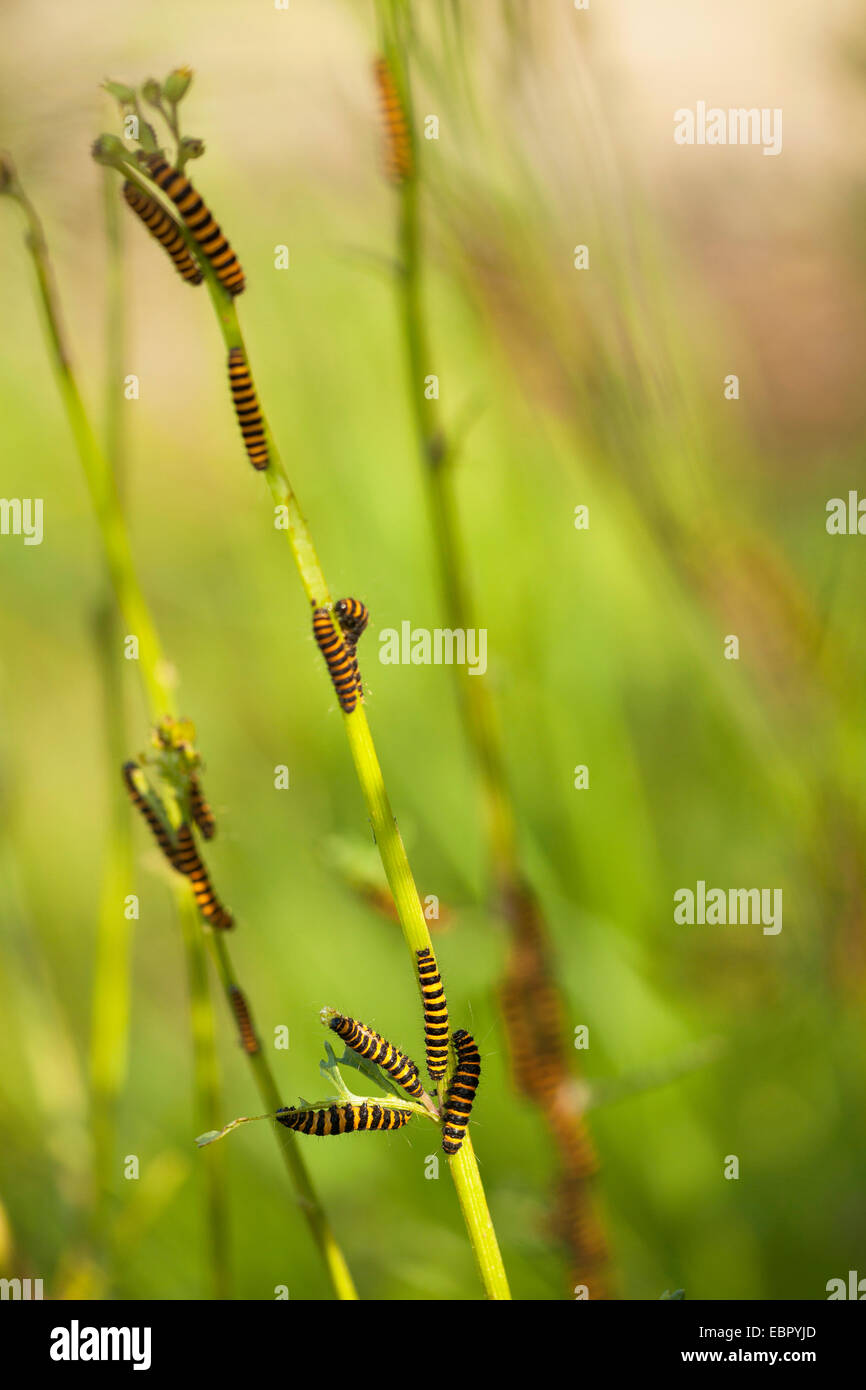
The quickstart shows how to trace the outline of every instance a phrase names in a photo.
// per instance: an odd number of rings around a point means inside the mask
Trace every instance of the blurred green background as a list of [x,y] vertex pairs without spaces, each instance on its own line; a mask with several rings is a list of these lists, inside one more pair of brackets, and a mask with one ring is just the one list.
[[[864,1265],[863,677],[866,628],[861,538],[826,535],[825,502],[864,483],[864,180],[851,151],[862,123],[862,2],[810,14],[792,35],[783,4],[711,6],[701,18],[687,0],[582,14],[567,4],[418,2],[413,69],[416,112],[440,115],[440,140],[422,143],[425,287],[445,424],[468,427],[456,467],[460,515],[529,876],[543,901],[573,1026],[589,1025],[590,1049],[577,1054],[603,1170],[597,1184],[620,1296],[652,1299],[681,1286],[689,1298],[824,1298],[826,1281]],[[231,949],[264,1037],[287,1024],[292,1045],[272,1058],[285,1103],[321,1094],[322,1004],[362,1017],[418,1057],[419,1012],[398,927],[355,894],[337,869],[346,851],[376,872],[361,796],[288,550],[243,453],[224,378],[224,352],[205,293],[189,291],[131,216],[123,219],[129,322],[124,360],[105,363],[105,244],[101,173],[87,155],[92,137],[119,124],[100,80],[140,81],[188,61],[197,74],[183,114],[209,152],[191,172],[238,252],[249,284],[239,306],[256,381],[334,593],[360,594],[373,615],[361,652],[371,725],[417,881],[449,909],[434,937],[455,1022],[476,1033],[485,1065],[472,1135],[515,1297],[568,1298],[566,1264],[545,1226],[553,1159],[534,1112],[510,1090],[495,997],[506,941],[489,910],[478,790],[447,667],[383,666],[374,659],[381,628],[443,626],[423,484],[408,408],[393,281],[395,202],[380,173],[371,7],[328,0],[252,6],[42,2],[4,6],[0,129],[46,226],[82,386],[96,422],[129,373],[140,377],[140,400],[125,403],[128,508],[142,583],[180,676],[179,707],[195,722],[220,833],[208,856],[216,885],[239,919]],[[0,409],[4,497],[44,497],[45,543],[0,537],[2,936],[0,940],[0,1273],[44,1277],[47,1297],[90,1291],[129,1299],[210,1297],[201,1172],[214,1150],[196,1151],[184,961],[168,884],[153,845],[136,824],[136,923],[129,1069],[120,1107],[112,1223],[120,1253],[100,1281],[85,1231],[90,1158],[87,1075],[94,950],[110,781],[94,623],[104,593],[98,532],[47,359],[16,207],[0,202]],[[436,1136],[418,1121],[399,1135],[299,1142],[365,1299],[474,1299],[479,1289],[451,1183],[423,1176]],[[239,1298],[330,1296],[265,1125],[250,1125],[221,1143],[230,1186],[232,1291]],[[785,152],[675,147],[671,113],[696,101],[784,108]],[[672,894],[696,884],[783,888],[784,930],[675,926]],[[225,1121],[261,1110],[218,996]],[[125,671],[130,755],[148,745],[147,720],[134,672]],[[141,1180],[123,1179],[124,1155],[140,1156]],[[589,245],[590,271],[572,268],[574,245]],[[722,396],[728,372],[740,375],[740,401]],[[728,633],[740,636],[740,661],[722,658]],[[275,765],[290,767],[290,790],[274,790]],[[290,246],[290,270],[274,270],[276,245]],[[576,505],[590,507],[590,530],[573,529]],[[573,789],[575,765],[589,766],[589,790]],[[740,1157],[740,1180],[723,1179],[728,1154]]]

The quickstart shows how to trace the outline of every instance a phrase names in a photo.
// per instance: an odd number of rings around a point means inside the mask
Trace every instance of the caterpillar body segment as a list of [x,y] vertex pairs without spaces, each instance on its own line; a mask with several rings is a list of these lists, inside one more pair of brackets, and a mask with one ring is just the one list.
[[437,1082],[446,1075],[448,1056],[449,1016],[444,990],[435,957],[428,947],[417,951],[417,967],[424,1014],[426,1062],[429,1075]]
[[337,1014],[328,1019],[328,1027],[339,1036],[350,1049],[379,1066],[413,1098],[420,1098],[424,1093],[417,1066],[408,1056],[368,1026],[352,1018]]
[[160,204],[131,182],[125,181],[122,188],[123,197],[132,210],[144,224],[153,237],[163,246],[182,278],[190,284],[197,285],[203,281],[204,273],[191,254],[179,226]]
[[211,840],[216,832],[216,821],[211,809],[203,794],[200,781],[196,773],[193,771],[188,774],[188,785],[191,814],[203,837],[207,840]]
[[269,456],[266,442],[264,422],[249,368],[244,352],[240,347],[232,347],[229,352],[228,363],[229,382],[235,411],[240,427],[245,447],[252,466],[260,472],[269,466]]
[[254,1055],[261,1051],[261,1047],[253,1026],[252,1020],[246,999],[239,987],[232,985],[229,992],[232,1009],[238,1026],[240,1042],[245,1052],[249,1055]]
[[190,827],[184,822],[177,831],[177,854],[174,866],[190,880],[198,909],[212,927],[218,929],[229,929],[235,924],[232,914],[222,906],[212,886],[206,868],[198,854]]
[[315,609],[313,616],[313,634],[325,660],[341,707],[346,714],[352,713],[359,699],[357,665],[353,654],[347,645],[345,638],[336,633],[329,610],[323,606]]
[[464,1140],[472,1107],[479,1084],[481,1068],[480,1054],[474,1039],[466,1030],[458,1029],[452,1035],[457,1061],[456,1069],[449,1084],[442,1120],[443,1149],[445,1153],[452,1156],[459,1152]]
[[234,251],[207,207],[185,175],[171,165],[159,154],[145,155],[144,164],[157,184],[175,205],[204,255],[210,262],[220,283],[233,297],[245,289],[245,277]]
[[394,1130],[402,1128],[411,1118],[411,1112],[384,1104],[364,1103],[336,1103],[328,1107],[312,1109],[285,1107],[277,1111],[275,1118],[286,1127],[300,1133],[324,1136],[370,1130]]
[[135,773],[141,770],[135,761],[131,760],[123,765],[122,773],[130,798],[148,825],[159,847],[172,867],[176,867],[176,848],[167,829],[147,798],[141,792],[135,782]]
[[388,62],[383,56],[375,59],[373,71],[378,93],[381,119],[385,135],[384,158],[384,172],[390,182],[399,185],[413,176],[414,164],[411,135],[402,100]]

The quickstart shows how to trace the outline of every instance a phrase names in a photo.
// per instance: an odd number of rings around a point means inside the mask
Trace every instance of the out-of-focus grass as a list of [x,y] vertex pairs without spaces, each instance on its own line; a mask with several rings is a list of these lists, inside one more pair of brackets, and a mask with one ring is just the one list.
[[[721,1056],[700,1070],[593,1109],[605,1207],[623,1294],[643,1298],[683,1286],[688,1297],[818,1297],[863,1247],[864,1068],[853,1015],[863,981],[860,815],[862,743],[845,711],[862,688],[864,602],[851,539],[825,536],[823,502],[857,484],[841,447],[828,491],[826,466],[779,498],[778,463],[744,409],[733,424],[718,406],[718,381],[691,352],[695,326],[676,313],[689,277],[663,256],[651,297],[664,310],[679,397],[646,391],[656,315],[642,302],[638,372],[606,317],[605,201],[593,193],[600,285],[574,286],[572,214],[530,205],[518,160],[468,150],[463,205],[447,201],[461,163],[442,143],[438,251],[429,286],[446,418],[476,395],[484,405],[458,464],[459,501],[528,863],[554,933],[575,1023],[590,1024],[591,1049],[580,1057],[590,1086],[682,1058],[696,1040],[721,1038]],[[455,1019],[474,1027],[485,1061],[474,1140],[515,1297],[562,1297],[562,1266],[539,1224],[549,1161],[531,1112],[509,1094],[491,992],[503,950],[480,901],[484,872],[475,790],[446,669],[381,666],[374,655],[381,628],[440,622],[423,492],[413,452],[391,284],[366,253],[390,249],[390,205],[377,177],[368,36],[335,5],[299,22],[300,57],[286,48],[255,91],[244,81],[251,54],[239,52],[230,93],[228,9],[217,7],[212,35],[193,35],[192,10],[180,7],[183,54],[152,31],[90,38],[54,98],[71,117],[30,135],[31,191],[44,213],[91,402],[101,391],[99,181],[77,127],[104,72],[164,70],[184,56],[198,69],[191,122],[211,148],[196,175],[243,261],[250,286],[241,305],[260,390],[336,592],[360,593],[374,616],[362,655],[373,731],[419,884],[458,911],[437,942]],[[353,1012],[415,1052],[422,1041],[397,927],[361,904],[330,869],[325,846],[334,833],[365,842],[364,812],[337,726],[339,716],[277,534],[269,535],[233,419],[210,313],[133,224],[128,228],[134,343],[119,375],[139,374],[142,398],[131,403],[129,505],[143,581],[183,673],[180,706],[195,719],[221,832],[211,856],[215,881],[239,917],[235,949],[264,1040],[287,1023],[292,1046],[272,1056],[286,1103],[316,1091],[323,1003]],[[14,1269],[45,1277],[52,1293],[76,1249],[88,1158],[84,1080],[106,793],[99,681],[89,620],[102,589],[97,540],[39,335],[16,225],[2,217],[0,297],[4,496],[45,498],[44,545],[0,538],[3,862],[0,955],[0,1192],[12,1231]],[[192,1146],[181,946],[172,927],[168,886],[150,847],[136,830],[142,917],[137,925],[130,1072],[120,1118],[121,1151],[141,1157],[141,1184],[115,1177],[118,1214],[128,1233],[117,1292],[124,1297],[197,1297],[207,1285],[188,1174],[207,1158]],[[419,1124],[396,1136],[306,1145],[319,1187],[364,1296],[386,1298],[475,1297],[475,1278],[448,1183],[423,1178],[431,1139]],[[246,1126],[227,1140],[238,1295],[324,1297],[328,1289],[299,1217],[286,1244],[286,1187],[264,1127]],[[761,620],[739,663],[722,660],[722,636],[767,606],[740,539],[753,531],[789,564],[797,587],[826,624],[830,672],[789,664],[768,641],[781,624]],[[784,888],[784,931],[674,926],[672,892],[697,881]],[[310,108],[273,106],[289,71],[331,42],[332,81],[305,91]],[[255,1109],[247,1075],[224,1022],[227,1120]],[[483,231],[485,262],[508,267],[498,295],[482,282],[477,250],[448,235],[469,212]],[[18,88],[17,128],[46,115],[47,97]],[[712,422],[712,460],[683,435],[682,419]],[[649,257],[663,237],[649,211],[630,233]],[[687,523],[689,564],[657,524],[659,515]],[[251,111],[273,115],[245,165]],[[515,304],[555,305],[527,331]],[[626,285],[614,276],[623,323],[636,324]],[[129,680],[131,723],[145,743],[145,719]],[[718,332],[712,303],[700,303],[702,339]],[[291,271],[273,271],[273,246],[290,244]],[[590,532],[573,531],[576,503],[591,506]],[[572,790],[575,764],[590,765],[590,791]],[[832,678],[844,655],[849,700],[839,699]],[[725,1155],[740,1156],[740,1181],[722,1179]],[[274,791],[273,768],[290,767],[291,790]],[[260,52],[270,31],[257,20],[249,53]],[[580,340],[608,348],[567,360]],[[516,222],[490,211],[524,206]]]

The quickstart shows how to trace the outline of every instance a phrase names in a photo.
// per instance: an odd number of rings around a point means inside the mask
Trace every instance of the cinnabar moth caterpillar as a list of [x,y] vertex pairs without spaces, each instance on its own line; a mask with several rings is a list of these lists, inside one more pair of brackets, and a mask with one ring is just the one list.
[[359,600],[352,597],[339,600],[334,606],[334,611],[342,631],[346,637],[356,643],[365,630],[369,620],[369,612],[366,606]]
[[122,772],[126,786],[132,801],[143,817],[150,828],[159,846],[169,863],[176,868],[176,851],[168,831],[150,803],[135,784],[134,774],[140,770],[136,761],[129,760],[123,767]]
[[183,279],[194,285],[200,284],[205,276],[191,254],[179,226],[157,201],[151,198],[134,184],[127,181],[123,183],[122,192],[127,203],[166,251]]
[[334,612],[346,642],[346,646],[353,660],[358,693],[363,699],[363,684],[357,657],[357,644],[367,626],[369,619],[369,612],[366,606],[358,599],[350,597],[338,601],[334,606]]
[[526,966],[522,975],[518,973],[520,966],[516,964],[510,967],[508,975],[499,989],[508,1050],[515,1082],[523,1092],[545,1106],[551,1104],[559,1086],[568,1080],[568,1072],[562,1050],[559,1004],[554,988],[548,979],[538,971]]
[[230,912],[221,905],[212,886],[206,869],[196,849],[191,830],[187,824],[183,822],[177,832],[177,853],[174,866],[190,879],[198,909],[213,928],[227,929],[233,926],[234,920]]
[[260,1044],[254,1030],[250,1013],[245,997],[240,989],[233,984],[229,989],[231,1004],[238,1026],[241,1044],[245,1052],[249,1055],[254,1055],[260,1051]]
[[412,141],[401,98],[388,63],[382,56],[374,61],[374,73],[378,90],[380,111],[385,133],[384,169],[389,181],[399,183],[410,178],[413,172]]
[[334,1104],[327,1108],[313,1109],[301,1109],[293,1107],[284,1107],[277,1111],[275,1117],[279,1123],[290,1129],[306,1134],[321,1136],[367,1130],[394,1130],[402,1128],[411,1117],[411,1112],[390,1106],[363,1102]]
[[250,461],[258,471],[268,468],[269,460],[263,418],[245,355],[241,347],[232,347],[229,352],[228,365],[230,386],[235,410]]
[[417,950],[417,966],[424,1013],[425,1044],[427,1069],[433,1080],[440,1080],[447,1071],[449,1023],[447,1003],[435,957],[429,947]]
[[417,1098],[423,1094],[423,1087],[420,1080],[417,1065],[406,1055],[368,1026],[352,1018],[337,1014],[329,1019],[328,1025],[345,1043],[350,1049],[381,1067],[411,1096]]
[[176,205],[190,231],[224,287],[232,296],[241,293],[245,286],[244,275],[236,256],[219,226],[199,195],[184,174],[171,166],[160,154],[145,156],[144,163],[157,184]]
[[457,1058],[457,1066],[449,1085],[442,1117],[443,1151],[452,1156],[459,1151],[462,1145],[480,1078],[481,1066],[480,1054],[474,1039],[466,1030],[458,1029],[451,1035]]
[[357,705],[358,691],[355,660],[344,639],[337,634],[327,607],[318,607],[313,613],[313,631],[315,639],[324,657],[342,709],[347,714],[351,713]]
[[216,822],[212,811],[203,794],[201,784],[195,770],[188,773],[188,788],[191,814],[203,837],[207,840],[211,840],[216,832]]

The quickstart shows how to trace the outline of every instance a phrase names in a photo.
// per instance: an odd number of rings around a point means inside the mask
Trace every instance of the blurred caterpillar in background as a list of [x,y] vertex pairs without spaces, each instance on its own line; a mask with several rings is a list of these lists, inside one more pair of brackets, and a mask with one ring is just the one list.
[[205,275],[190,253],[180,228],[171,216],[153,199],[132,183],[125,181],[122,188],[123,197],[158,242],[164,247],[182,278],[193,285],[200,284]]
[[423,1087],[420,1080],[417,1065],[406,1055],[368,1026],[352,1018],[337,1014],[328,1020],[328,1025],[345,1043],[352,1050],[381,1067],[411,1096],[417,1098],[423,1094]]
[[230,348],[228,360],[229,379],[233,402],[247,452],[253,467],[260,471],[268,468],[269,458],[265,437],[264,424],[255,389],[244,352],[237,346]]
[[158,185],[176,205],[190,231],[213,268],[221,284],[233,297],[245,289],[244,274],[236,256],[223,233],[205,204],[184,174],[172,167],[159,153],[145,156],[143,162]]
[[207,840],[211,840],[216,832],[216,822],[212,811],[204,796],[199,778],[195,772],[191,771],[188,775],[188,786],[191,814],[203,837]]
[[358,699],[358,686],[355,660],[346,643],[336,632],[328,609],[324,606],[315,609],[313,617],[313,630],[315,639],[324,657],[342,709],[347,715],[355,709]]
[[232,1008],[238,1025],[241,1044],[245,1052],[249,1055],[254,1055],[261,1050],[259,1041],[255,1033],[246,999],[241,990],[233,984],[229,991]]
[[424,1012],[426,1061],[429,1074],[435,1080],[441,1079],[446,1074],[448,1055],[448,1037],[449,1027],[447,1003],[435,957],[428,947],[417,951],[417,966]]
[[285,1107],[277,1111],[275,1117],[279,1123],[290,1129],[306,1134],[321,1136],[369,1130],[394,1130],[402,1128],[411,1117],[411,1112],[391,1106],[363,1102],[334,1104],[327,1108],[313,1109],[300,1109],[293,1107]]
[[175,867],[190,879],[198,909],[213,928],[227,929],[233,926],[234,920],[231,913],[221,905],[212,886],[206,869],[197,852],[190,827],[184,823],[177,830],[177,852],[175,860]]
[[402,101],[389,65],[384,57],[378,57],[374,63],[374,74],[378,90],[380,111],[385,133],[384,169],[387,178],[394,183],[401,183],[413,176],[413,160],[411,136]]
[[480,1078],[481,1066],[480,1053],[473,1037],[465,1029],[457,1029],[451,1038],[457,1057],[457,1066],[448,1088],[442,1119],[443,1149],[446,1154],[453,1155],[458,1153],[463,1143]]

